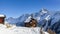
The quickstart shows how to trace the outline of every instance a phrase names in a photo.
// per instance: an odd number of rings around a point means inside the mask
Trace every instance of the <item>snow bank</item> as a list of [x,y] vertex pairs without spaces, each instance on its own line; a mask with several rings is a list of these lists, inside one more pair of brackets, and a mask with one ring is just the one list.
[[[5,25],[1,24],[0,25],[0,34],[40,34],[40,27],[34,27],[36,28],[30,27],[32,28],[24,27],[20,27],[12,26],[9,28],[8,29]],[[46,33],[47,34],[47,32],[43,32]]]

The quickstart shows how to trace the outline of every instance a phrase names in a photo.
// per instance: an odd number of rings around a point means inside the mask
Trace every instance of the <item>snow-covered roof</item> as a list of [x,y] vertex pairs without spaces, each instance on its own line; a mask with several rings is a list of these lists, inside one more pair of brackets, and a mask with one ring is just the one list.
[[1,14],[0,13],[0,17],[5,17],[5,15]]
[[31,20],[31,16],[29,16],[26,20],[25,22],[29,22]]
[[40,20],[40,16],[36,17],[36,20],[39,21]]

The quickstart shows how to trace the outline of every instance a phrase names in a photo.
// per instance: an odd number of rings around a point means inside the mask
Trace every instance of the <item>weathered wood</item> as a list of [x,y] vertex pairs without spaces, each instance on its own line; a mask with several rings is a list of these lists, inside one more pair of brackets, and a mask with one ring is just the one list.
[[5,18],[4,17],[0,17],[0,24],[4,24]]
[[37,25],[37,21],[35,19],[31,19],[30,22],[26,23],[25,22],[25,27],[36,27]]

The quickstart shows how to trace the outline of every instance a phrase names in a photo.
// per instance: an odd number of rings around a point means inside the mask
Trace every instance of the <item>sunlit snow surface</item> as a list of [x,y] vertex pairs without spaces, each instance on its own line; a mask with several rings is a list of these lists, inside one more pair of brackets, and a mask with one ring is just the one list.
[[[0,34],[40,34],[40,27],[34,27],[36,28],[30,27],[32,28],[24,27],[19,27],[13,26],[9,28],[8,29],[5,25],[1,24],[0,25]],[[44,33],[49,34],[47,32]]]
[[25,22],[29,22],[31,20],[31,16],[29,16],[26,20]]

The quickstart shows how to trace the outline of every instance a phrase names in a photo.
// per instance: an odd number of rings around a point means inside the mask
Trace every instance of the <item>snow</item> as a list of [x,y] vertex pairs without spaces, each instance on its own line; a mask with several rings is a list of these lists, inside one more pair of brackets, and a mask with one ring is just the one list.
[[48,13],[49,12],[45,9],[43,7],[40,13],[40,15],[43,15]]
[[44,9],[42,9],[42,13],[46,13],[48,12]]
[[36,17],[36,20],[39,21],[40,20],[40,16]]
[[0,13],[0,17],[5,17],[5,15],[1,14]]
[[50,19],[50,15],[48,15],[45,19],[48,21]]
[[29,16],[26,20],[25,22],[29,22],[31,20],[31,16]]
[[43,13],[47,13],[47,11],[42,11]]
[[[24,27],[16,27],[15,25],[8,28],[7,27],[6,25],[0,24],[0,34],[41,34],[40,31],[40,27],[30,27],[32,28]],[[45,32],[43,33],[47,34],[49,33]]]

